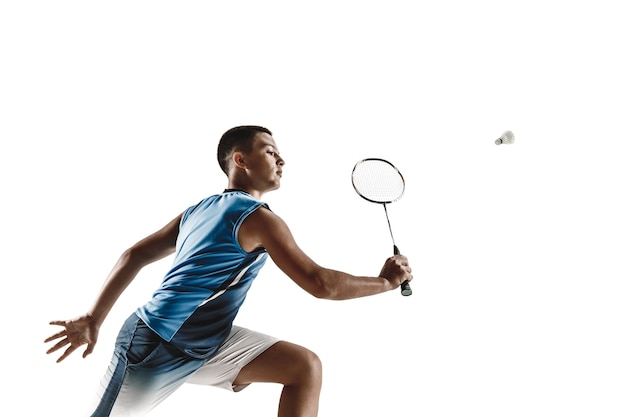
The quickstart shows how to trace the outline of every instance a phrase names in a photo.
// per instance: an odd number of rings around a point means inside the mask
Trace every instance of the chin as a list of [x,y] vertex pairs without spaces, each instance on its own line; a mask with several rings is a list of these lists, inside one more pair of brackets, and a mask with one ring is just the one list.
[[274,191],[279,189],[281,185],[280,182],[278,182],[273,185],[273,186],[268,189],[268,191]]

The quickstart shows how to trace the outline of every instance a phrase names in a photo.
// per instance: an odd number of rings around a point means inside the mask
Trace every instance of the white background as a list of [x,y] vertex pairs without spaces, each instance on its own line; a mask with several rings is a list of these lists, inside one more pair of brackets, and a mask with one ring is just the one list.
[[[388,158],[402,171],[408,184],[404,198],[388,207],[396,241],[414,267],[413,297],[403,298],[396,292],[359,300],[335,302],[317,300],[301,291],[270,262],[256,281],[237,323],[310,347],[321,356],[326,370],[320,415],[469,416],[626,416],[625,265],[624,128],[626,81],[624,12],[617,1],[409,1],[227,2],[106,1],[5,1],[0,7],[0,120],[2,196],[3,370],[3,415],[77,415],[107,367],[117,329],[128,314],[148,298],[172,260],[167,259],[143,270],[106,319],[95,354],[84,360],[77,354],[57,365],[42,340],[57,330],[46,323],[85,312],[120,252],[208,194],[221,191],[227,184],[215,161],[216,142],[225,130],[239,124],[262,124],[271,129],[286,162],[282,189],[265,196],[271,208],[287,221],[301,247],[319,264],[357,274],[376,275],[392,247],[382,207],[362,201],[352,190],[350,172],[357,159],[374,156]],[[210,388],[184,386],[152,415],[275,415],[280,387],[260,384],[237,394]],[[493,141],[510,128],[517,136],[516,144],[496,146]]]

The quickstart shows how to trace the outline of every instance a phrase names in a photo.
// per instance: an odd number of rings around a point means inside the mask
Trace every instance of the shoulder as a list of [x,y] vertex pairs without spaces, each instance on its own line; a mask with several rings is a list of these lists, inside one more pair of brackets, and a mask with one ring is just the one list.
[[292,237],[284,220],[264,205],[263,205],[249,214],[239,229],[238,238],[241,246],[247,251],[261,247],[267,248],[272,246],[271,242],[282,240],[287,241]]
[[244,223],[250,227],[266,229],[270,226],[276,226],[281,224],[285,224],[281,217],[274,212],[265,204],[259,204],[249,215],[246,219]]

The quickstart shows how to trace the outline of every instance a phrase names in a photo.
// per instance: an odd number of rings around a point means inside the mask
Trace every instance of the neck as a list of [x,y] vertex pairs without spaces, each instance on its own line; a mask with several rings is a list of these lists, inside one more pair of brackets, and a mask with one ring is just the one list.
[[227,189],[226,187],[225,192],[232,191],[239,191],[244,192],[249,194],[253,197],[258,200],[261,200],[263,193],[257,190],[255,190],[249,187],[239,186],[235,184],[229,183]]

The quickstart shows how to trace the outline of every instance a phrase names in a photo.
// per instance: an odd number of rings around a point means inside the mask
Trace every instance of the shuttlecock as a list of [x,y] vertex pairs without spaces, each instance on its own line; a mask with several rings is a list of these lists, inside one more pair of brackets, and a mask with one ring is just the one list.
[[505,131],[495,142],[496,145],[505,144],[510,144],[514,143],[515,139],[515,137],[512,131]]

